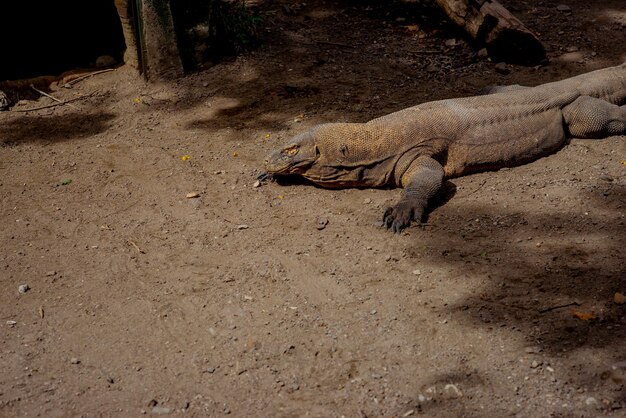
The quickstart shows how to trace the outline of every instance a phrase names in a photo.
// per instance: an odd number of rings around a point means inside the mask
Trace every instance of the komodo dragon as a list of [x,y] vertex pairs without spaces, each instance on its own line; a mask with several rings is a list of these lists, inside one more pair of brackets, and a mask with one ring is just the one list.
[[475,172],[523,164],[547,155],[562,147],[569,137],[594,138],[626,134],[626,63],[619,66],[598,70],[567,79],[534,87],[508,86],[496,87],[487,95],[428,102],[362,123],[330,123],[318,125],[294,138],[266,160],[266,168],[269,175],[299,175],[320,186],[330,188],[403,186],[403,193],[399,201],[384,212],[383,225],[398,233],[413,221],[420,222],[429,201],[441,187],[443,180]]

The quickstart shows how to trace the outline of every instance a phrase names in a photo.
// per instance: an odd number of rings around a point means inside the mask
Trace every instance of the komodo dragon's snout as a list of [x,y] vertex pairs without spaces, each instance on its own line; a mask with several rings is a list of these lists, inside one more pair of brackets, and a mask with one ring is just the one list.
[[400,200],[383,214],[383,225],[398,233],[413,221],[420,222],[430,199],[442,188],[443,180],[475,172],[524,164],[554,152],[566,144],[568,137],[595,138],[626,134],[626,63],[621,65],[534,87],[511,86],[498,88],[485,95],[428,102],[362,123],[332,123],[320,125],[296,137],[266,159],[266,169],[270,175],[299,175],[323,187],[400,187],[404,189]]
[[297,136],[285,146],[272,153],[265,161],[265,166],[268,173],[276,175],[280,175],[303,174],[319,157],[319,149],[315,142],[315,137],[313,133],[309,131]]

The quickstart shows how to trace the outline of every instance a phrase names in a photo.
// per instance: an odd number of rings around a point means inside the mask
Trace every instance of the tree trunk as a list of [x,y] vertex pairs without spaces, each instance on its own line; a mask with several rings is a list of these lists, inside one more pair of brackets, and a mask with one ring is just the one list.
[[504,61],[510,63],[526,65],[534,65],[546,60],[546,54],[545,49],[537,37],[503,6],[495,0],[436,0],[437,4],[441,7],[453,22],[464,28],[468,35],[476,41],[479,46],[486,47],[491,58],[495,61]]

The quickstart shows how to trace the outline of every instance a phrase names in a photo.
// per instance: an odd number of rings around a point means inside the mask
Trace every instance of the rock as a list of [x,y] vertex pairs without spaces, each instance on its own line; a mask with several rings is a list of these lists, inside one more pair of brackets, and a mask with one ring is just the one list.
[[81,362],[78,358],[74,357],[70,359],[70,363],[76,365],[81,363]]
[[598,401],[595,398],[591,397],[587,397],[585,400],[585,404],[588,406],[596,406],[598,405]]
[[237,229],[240,230],[244,230],[249,228],[249,225],[245,224],[241,224],[237,226]]
[[6,323],[8,326],[12,327],[16,325],[17,323],[16,321],[12,320],[7,320]]
[[613,182],[614,180],[611,176],[604,174],[600,176],[600,180],[602,180],[608,182]]
[[542,362],[536,361],[538,360],[533,360],[530,366],[530,367],[534,369],[540,366],[541,364],[542,366]]
[[622,361],[613,364],[610,369],[610,377],[615,383],[620,384],[626,381],[626,361]]
[[372,201],[372,199],[370,198],[366,198],[363,203],[366,204],[370,204]]
[[444,388],[444,391],[450,396],[456,397],[458,398],[463,396],[462,392],[461,392],[455,384],[446,384]]
[[213,367],[208,367],[206,370],[207,373],[212,374],[217,370]]
[[171,413],[171,408],[156,406],[152,408],[152,414],[162,415]]
[[10,107],[10,103],[7,95],[2,91],[0,91],[0,111],[2,111],[6,110]]
[[30,290],[30,288],[28,284],[23,284],[18,287],[18,292],[23,294]]
[[510,73],[510,69],[508,67],[506,63],[502,62],[498,63],[494,67],[496,72],[503,75],[507,75]]
[[258,180],[254,182],[253,187],[256,188],[260,187],[261,186],[261,182]]
[[95,63],[97,68],[98,67],[100,68],[105,67],[109,67],[114,65],[118,62],[117,61],[116,59],[109,55],[102,55],[97,58]]
[[451,47],[457,45],[457,40],[453,38],[446,40],[445,43],[446,46]]
[[421,270],[417,269],[412,272],[414,275],[421,275]]
[[527,347],[525,348],[525,352],[529,354],[536,354],[541,352],[542,350],[542,348],[538,346],[530,346],[532,347]]
[[562,4],[558,5],[557,4],[556,8],[558,11],[566,13],[570,13],[571,12],[571,8],[568,5]]
[[377,312],[377,310],[375,309],[371,310],[370,313],[371,315],[375,315]]
[[186,198],[190,199],[192,198],[196,198],[200,197],[200,194],[196,192],[191,192],[186,194]]
[[327,226],[329,222],[328,219],[324,218],[318,218],[316,221],[316,227],[318,230],[322,230]]
[[482,48],[477,52],[477,56],[480,58],[487,58],[489,54],[488,55],[488,50],[486,48]]
[[626,304],[626,295],[623,294],[619,292],[615,292],[613,300],[615,301],[613,302],[620,305],[625,304]]
[[152,399],[148,402],[147,406],[149,407],[153,407],[157,405],[158,405],[158,401],[154,399]]
[[46,271],[46,276],[51,277],[51,276],[55,276],[57,273],[58,272],[52,270],[47,272]]

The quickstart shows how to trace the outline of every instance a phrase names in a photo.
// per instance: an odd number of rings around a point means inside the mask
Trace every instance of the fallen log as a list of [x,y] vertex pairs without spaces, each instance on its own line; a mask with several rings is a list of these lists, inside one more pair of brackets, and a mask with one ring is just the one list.
[[518,19],[499,3],[495,0],[435,0],[452,21],[463,28],[470,37],[475,40],[478,47],[485,47],[493,61],[525,65],[535,65],[546,61],[546,52],[544,47],[537,37]]

